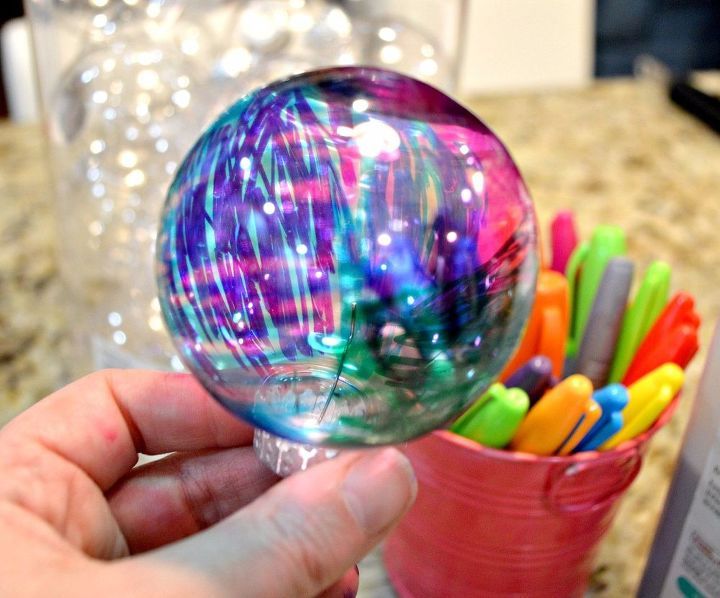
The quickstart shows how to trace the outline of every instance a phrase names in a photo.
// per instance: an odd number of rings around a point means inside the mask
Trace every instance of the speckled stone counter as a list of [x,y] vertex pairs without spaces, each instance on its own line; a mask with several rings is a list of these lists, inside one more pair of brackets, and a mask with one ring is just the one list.
[[0,219],[0,425],[18,412],[54,389],[64,381],[66,369],[58,354],[68,334],[62,307],[63,298],[55,254],[52,193],[42,133],[39,127],[13,125],[3,122],[0,126],[0,205],[2,212]]
[[[477,99],[468,104],[500,135],[518,162],[534,198],[543,229],[557,209],[571,208],[577,212],[581,233],[586,237],[598,222],[623,225],[629,235],[629,252],[642,269],[655,257],[668,261],[673,267],[672,288],[690,290],[697,298],[699,311],[705,323],[702,333],[703,348],[688,372],[685,395],[674,419],[654,440],[641,473],[624,500],[614,524],[599,553],[591,587],[592,596],[629,596],[637,586],[674,464],[711,331],[711,324],[720,312],[720,138],[668,103],[657,88],[629,81],[599,83],[585,90]],[[0,424],[60,384],[69,368],[61,350],[67,338],[69,326],[62,313],[63,298],[53,246],[53,205],[40,128],[1,124],[0,129],[0,341]],[[362,564],[361,596],[393,596],[376,552]],[[720,92],[720,75],[706,75],[701,81],[706,88]]]

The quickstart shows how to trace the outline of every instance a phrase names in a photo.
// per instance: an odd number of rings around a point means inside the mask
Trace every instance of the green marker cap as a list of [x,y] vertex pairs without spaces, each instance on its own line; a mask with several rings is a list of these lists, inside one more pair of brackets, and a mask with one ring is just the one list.
[[494,383],[450,429],[454,432],[491,448],[501,448],[507,445],[514,435],[529,409],[530,403],[528,395],[524,390],[517,388],[508,389],[500,383]]
[[622,326],[608,380],[611,384],[622,380],[633,358],[644,338],[664,308],[668,300],[670,288],[671,267],[663,261],[655,261],[647,269],[639,289],[632,303],[628,308],[623,319]]

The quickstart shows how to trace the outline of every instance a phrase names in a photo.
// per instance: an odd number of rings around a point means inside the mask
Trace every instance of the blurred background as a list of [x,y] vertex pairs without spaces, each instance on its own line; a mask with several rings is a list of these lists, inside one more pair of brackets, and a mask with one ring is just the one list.
[[636,56],[650,53],[678,72],[720,68],[720,2],[712,0],[30,0],[8,0],[2,4],[2,114],[17,122],[45,122],[55,199],[58,261],[77,344],[76,376],[93,368],[140,366],[182,370],[182,365],[167,339],[155,290],[153,260],[158,215],[175,169],[201,130],[238,97],[274,79],[318,67],[364,63],[394,69],[416,77],[462,99],[511,93],[580,88],[601,77],[631,76]]
[[[720,0],[24,0],[0,1],[0,206],[0,425],[70,378],[93,368],[134,366],[182,369],[164,329],[153,276],[154,238],[167,185],[189,145],[223,105],[270,78],[326,64],[371,63],[407,72],[458,96],[495,129],[514,154],[545,221],[558,209],[576,208],[584,236],[598,223],[620,223],[629,233],[629,252],[644,266],[659,256],[674,266],[674,287],[694,292],[703,321],[713,321],[720,312],[716,275],[720,268],[717,228],[720,217],[720,143],[710,130],[671,104],[660,86],[631,80],[635,57],[649,52],[679,73],[720,69]],[[634,596],[691,403],[684,400],[680,415],[661,432],[598,557],[591,596]],[[383,589],[365,595],[390,596],[377,554],[374,578],[365,570],[360,578]],[[720,74],[708,72],[696,78],[703,90],[720,95]],[[702,359],[696,358],[685,396],[693,397]]]
[[[496,91],[581,84],[591,78],[630,75],[634,58],[640,53],[651,53],[679,72],[696,69],[710,69],[720,67],[720,2],[713,0],[469,0],[467,4],[468,17],[463,26],[466,39],[461,58],[459,89],[468,92]],[[0,25],[24,15],[22,0],[6,0],[0,7]],[[11,49],[18,53],[23,41],[21,32],[6,30],[1,53],[6,54]],[[0,93],[0,115],[8,116],[7,93],[4,85]],[[97,1],[96,6],[101,7],[124,0]],[[353,4],[353,0],[336,2],[340,6]],[[398,0],[389,4],[408,4],[408,0]],[[58,0],[57,5],[73,4],[65,0]],[[7,56],[1,66],[7,71]]]

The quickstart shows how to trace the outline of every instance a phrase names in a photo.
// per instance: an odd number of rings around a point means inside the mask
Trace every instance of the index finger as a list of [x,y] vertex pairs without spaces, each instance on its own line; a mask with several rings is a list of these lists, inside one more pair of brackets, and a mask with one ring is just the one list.
[[0,432],[0,439],[15,439],[39,444],[80,467],[105,491],[136,464],[138,453],[156,454],[179,450],[193,450],[248,445],[252,440],[252,428],[229,413],[210,396],[191,375],[137,370],[104,370],[82,378],[47,397],[10,422]]

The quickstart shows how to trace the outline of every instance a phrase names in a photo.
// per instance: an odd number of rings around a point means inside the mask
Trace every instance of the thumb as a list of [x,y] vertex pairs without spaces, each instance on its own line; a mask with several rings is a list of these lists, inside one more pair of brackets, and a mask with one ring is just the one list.
[[246,596],[315,596],[333,584],[387,534],[412,504],[416,491],[416,483],[409,461],[394,448],[373,451],[349,453],[283,480],[247,507],[211,528],[182,541],[133,559],[145,569],[144,579],[153,578],[167,590],[167,586],[160,577],[178,582],[182,577],[184,590],[194,586],[211,596],[239,595]]

